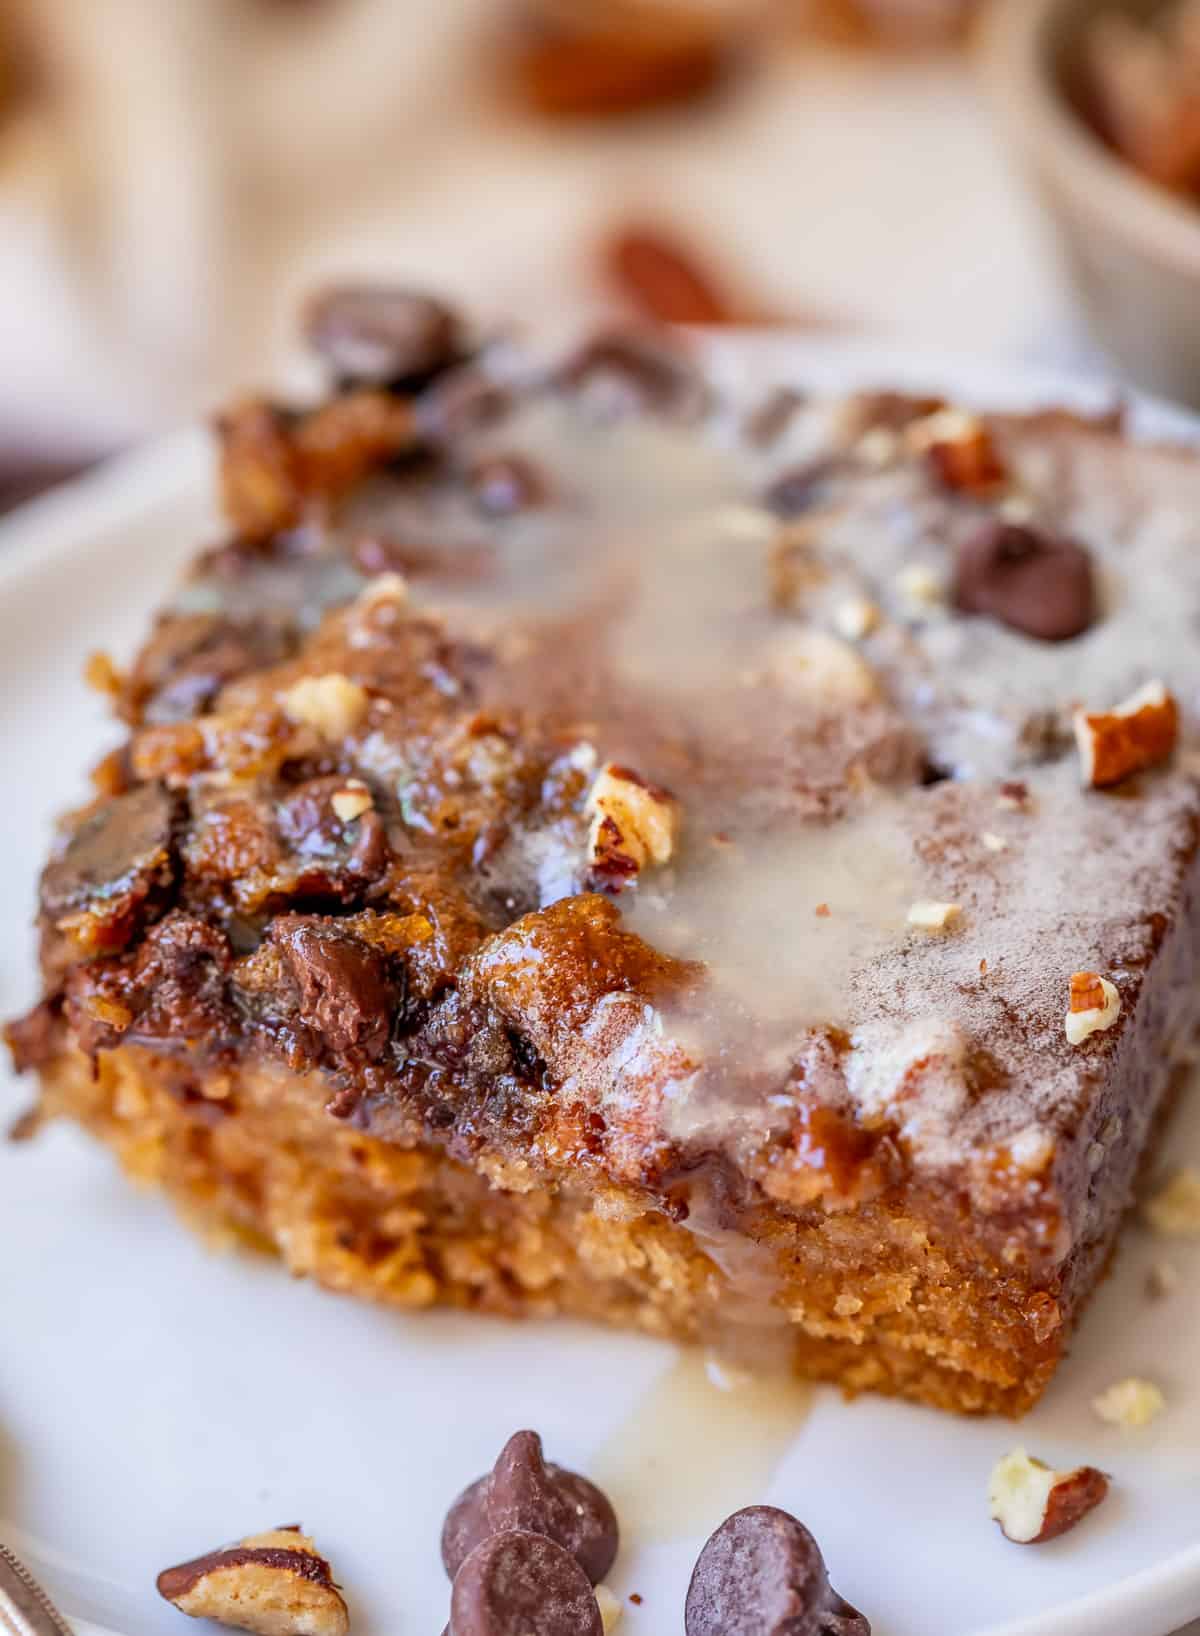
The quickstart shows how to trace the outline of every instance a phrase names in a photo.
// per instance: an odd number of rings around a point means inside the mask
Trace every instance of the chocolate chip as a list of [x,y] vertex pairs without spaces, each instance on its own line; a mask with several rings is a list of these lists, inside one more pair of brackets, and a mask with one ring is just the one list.
[[559,375],[561,384],[581,394],[588,405],[606,419],[639,413],[651,413],[688,418],[701,413],[708,398],[704,385],[687,360],[661,343],[640,335],[617,334],[597,337],[576,354]]
[[303,327],[306,340],[332,368],[341,382],[368,385],[402,385],[420,381],[455,360],[460,340],[458,318],[447,306],[429,296],[396,287],[363,284],[338,287],[319,293],[307,307]]
[[702,1551],[692,1576],[685,1605],[685,1636],[870,1636],[870,1623],[832,1591],[820,1549],[807,1529],[791,1515],[772,1507],[756,1506],[735,1513],[714,1532]]
[[279,946],[291,975],[298,986],[300,1020],[321,1036],[328,1049],[337,1055],[354,1049],[375,1060],[385,1049],[398,996],[387,976],[384,958],[360,938],[338,929],[336,921],[291,915],[277,918],[268,936]]
[[451,1597],[450,1636],[603,1636],[603,1625],[596,1599],[586,1575],[571,1555],[547,1536],[528,1531],[509,1530],[492,1536],[476,1547],[456,1574]]
[[1067,640],[1083,633],[1095,618],[1095,589],[1090,554],[1075,541],[1023,525],[992,519],[969,536],[958,548],[955,600],[960,611],[989,616],[1026,635],[1045,641]]
[[467,481],[478,507],[486,515],[496,517],[508,516],[537,505],[545,497],[545,486],[537,471],[531,463],[519,455],[494,455],[476,462],[468,472]]
[[783,472],[771,483],[764,497],[767,507],[783,518],[793,518],[811,509],[824,497],[830,478],[836,473],[839,463],[836,457],[821,456]]
[[491,1473],[479,1479],[457,1498],[446,1519],[442,1536],[442,1559],[452,1580],[469,1553],[490,1536],[504,1530],[520,1529],[545,1534],[573,1555],[593,1584],[599,1583],[614,1562],[620,1538],[616,1516],[606,1496],[589,1480],[544,1460],[540,1436],[531,1431],[520,1431],[508,1440]]
[[147,784],[105,802],[76,828],[61,856],[48,864],[41,881],[41,907],[52,921],[88,912],[96,923],[94,941],[113,948],[127,941],[154,902],[163,897],[174,879],[175,867],[171,844],[173,803],[159,784]]

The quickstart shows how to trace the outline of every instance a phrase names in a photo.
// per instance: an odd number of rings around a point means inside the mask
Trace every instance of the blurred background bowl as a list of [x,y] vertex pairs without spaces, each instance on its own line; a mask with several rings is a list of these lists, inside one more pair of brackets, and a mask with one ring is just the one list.
[[[1001,122],[1031,173],[1051,220],[1086,317],[1099,342],[1134,380],[1154,392],[1200,406],[1200,207],[1151,182],[1105,145],[1079,112],[1076,99],[1084,74],[1085,31],[1100,9],[1094,0],[999,0],[988,13],[981,40],[985,71]],[[1107,7],[1142,19],[1157,10],[1156,0],[1107,0]]]

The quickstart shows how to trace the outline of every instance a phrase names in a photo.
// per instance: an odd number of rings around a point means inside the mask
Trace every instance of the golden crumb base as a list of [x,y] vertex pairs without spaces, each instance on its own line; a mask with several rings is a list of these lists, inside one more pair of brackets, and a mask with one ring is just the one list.
[[773,1332],[804,1378],[832,1382],[851,1394],[871,1389],[962,1412],[1023,1413],[1042,1392],[1064,1350],[1065,1331],[1053,1299],[990,1267],[966,1268],[938,1247],[925,1223],[875,1204],[840,1214],[786,1215],[769,1206],[733,1232],[676,1223],[625,1189],[580,1184],[500,1186],[432,1148],[400,1148],[328,1119],[324,1081],[247,1063],[202,1081],[171,1058],[128,1046],[90,1060],[69,1050],[42,1069],[42,1112],[75,1120],[112,1148],[131,1179],[163,1188],[186,1219],[212,1241],[239,1241],[275,1251],[294,1274],[309,1276],[328,1288],[408,1309],[445,1305],[508,1316],[567,1314],[686,1342],[737,1343],[738,1331]]

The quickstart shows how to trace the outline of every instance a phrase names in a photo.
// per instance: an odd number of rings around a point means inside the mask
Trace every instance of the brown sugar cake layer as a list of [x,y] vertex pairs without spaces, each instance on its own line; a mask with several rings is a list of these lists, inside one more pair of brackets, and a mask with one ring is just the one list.
[[1111,1250],[1139,1168],[1197,1026],[1197,774],[1191,742],[1200,462],[1062,414],[976,417],[936,401],[880,393],[829,402],[786,380],[767,402],[716,388],[662,339],[607,337],[550,366],[506,343],[481,348],[437,305],[367,291],[315,309],[309,325],[338,383],[314,408],[237,404],[219,427],[229,541],[205,552],[127,673],[93,665],[130,727],[127,745],[98,769],[96,801],[65,823],[41,884],[43,1003],[9,1032],[19,1061],[39,1071],[44,1112],[76,1117],[205,1226],[246,1232],[329,1286],[413,1307],[442,1302],[502,1312],[575,1312],[685,1338],[771,1337],[806,1374],[962,1409],[1020,1412],[1042,1392]]

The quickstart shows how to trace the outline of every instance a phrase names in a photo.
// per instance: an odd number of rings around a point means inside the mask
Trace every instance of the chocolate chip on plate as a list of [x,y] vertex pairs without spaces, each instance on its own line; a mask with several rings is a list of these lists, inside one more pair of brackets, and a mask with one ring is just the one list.
[[718,1528],[706,1543],[694,1569],[685,1604],[685,1636],[870,1636],[870,1623],[832,1590],[820,1548],[808,1530],[790,1514],[769,1506],[756,1506],[735,1513]]
[[1026,635],[1045,641],[1064,641],[1084,633],[1095,617],[1095,586],[1090,554],[1077,542],[1030,526],[997,520],[987,522],[961,542],[957,557],[955,600],[960,611],[989,616]]
[[571,1554],[545,1535],[521,1530],[506,1530],[485,1540],[470,1553],[455,1577],[451,1598],[449,1636],[603,1636],[603,1625],[597,1601],[587,1577]]
[[601,1581],[615,1560],[620,1536],[616,1516],[606,1496],[586,1478],[544,1460],[540,1436],[526,1429],[509,1438],[492,1471],[469,1486],[453,1504],[444,1523],[441,1546],[443,1562],[452,1580],[466,1558],[482,1541],[502,1531],[517,1529],[546,1535],[573,1555],[593,1585]]
[[453,311],[436,299],[414,291],[383,285],[360,284],[335,287],[317,294],[306,309],[303,326],[306,339],[343,382],[366,385],[395,385],[422,379],[445,367],[457,357],[460,339],[459,322]]

